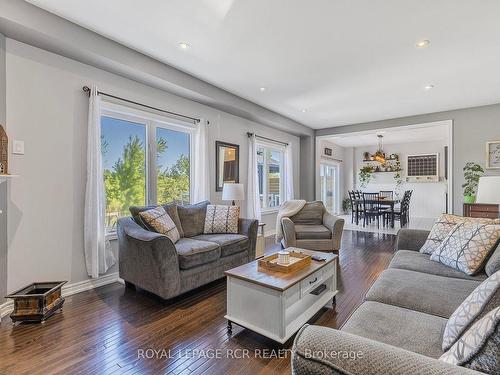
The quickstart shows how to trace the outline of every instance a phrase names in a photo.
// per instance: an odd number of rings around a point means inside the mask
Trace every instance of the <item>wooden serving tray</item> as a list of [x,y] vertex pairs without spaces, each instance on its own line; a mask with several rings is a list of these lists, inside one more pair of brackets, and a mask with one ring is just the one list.
[[295,272],[310,265],[311,263],[311,256],[299,252],[291,251],[289,255],[290,263],[286,265],[278,264],[278,253],[273,254],[269,256],[263,258],[258,261],[259,268],[263,268],[267,270],[274,271],[283,272],[288,273]]

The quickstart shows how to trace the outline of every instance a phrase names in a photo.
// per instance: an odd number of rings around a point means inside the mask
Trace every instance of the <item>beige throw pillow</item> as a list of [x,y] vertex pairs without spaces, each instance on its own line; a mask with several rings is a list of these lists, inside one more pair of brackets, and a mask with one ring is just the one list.
[[426,241],[420,250],[421,253],[427,254],[431,254],[439,247],[442,242],[449,234],[455,225],[466,222],[473,222],[483,224],[500,224],[500,219],[496,219],[474,218],[458,216],[450,214],[442,214],[434,224]]
[[180,234],[174,222],[162,206],[158,206],[158,207],[145,211],[139,213],[140,217],[151,227],[157,232],[165,235],[172,240],[173,243],[176,243],[180,238]]
[[238,232],[238,223],[240,211],[240,207],[238,206],[212,205],[208,205],[207,207],[204,230],[204,234],[228,233],[237,234]]
[[477,273],[490,253],[493,249],[500,237],[500,225],[496,224],[482,224],[466,221],[455,226],[447,237],[442,242],[438,248],[432,254],[430,259],[441,263],[470,275]]

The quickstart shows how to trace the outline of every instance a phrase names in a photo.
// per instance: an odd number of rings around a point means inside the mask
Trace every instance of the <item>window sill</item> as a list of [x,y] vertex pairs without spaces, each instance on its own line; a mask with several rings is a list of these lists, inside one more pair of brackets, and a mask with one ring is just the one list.
[[261,214],[264,215],[273,214],[278,212],[279,210],[279,208],[269,208],[265,209],[261,209]]

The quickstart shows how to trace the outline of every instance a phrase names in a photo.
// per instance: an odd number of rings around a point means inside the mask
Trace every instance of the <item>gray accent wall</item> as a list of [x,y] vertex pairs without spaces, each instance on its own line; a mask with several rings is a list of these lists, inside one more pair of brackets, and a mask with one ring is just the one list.
[[[490,105],[407,117],[373,122],[321,129],[316,131],[317,136],[331,135],[387,128],[445,120],[453,120],[453,191],[454,213],[462,214],[463,195],[461,186],[464,181],[462,169],[466,162],[477,162],[484,167],[486,159],[486,141],[500,140],[500,104]],[[486,170],[486,175],[500,175],[500,170]]]

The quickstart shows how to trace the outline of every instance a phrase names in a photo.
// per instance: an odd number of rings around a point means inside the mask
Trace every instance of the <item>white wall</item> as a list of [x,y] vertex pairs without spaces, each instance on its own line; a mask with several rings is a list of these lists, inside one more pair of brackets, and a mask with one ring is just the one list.
[[[399,155],[403,171],[401,175],[405,179],[407,170],[406,161],[406,155],[414,154],[439,153],[439,159],[440,163],[439,172],[443,181],[432,183],[412,183],[404,182],[401,187],[401,191],[408,190],[413,190],[410,207],[411,216],[415,217],[436,218],[442,213],[446,211],[446,198],[447,184],[444,180],[445,171],[444,166],[444,147],[447,143],[443,141],[430,141],[423,142],[392,144],[384,145],[384,153],[389,154],[395,153]],[[377,147],[373,146],[369,147],[354,147],[354,168],[357,188],[367,192],[377,192],[381,190],[395,190],[395,186],[394,173],[374,173],[370,182],[366,187],[361,187],[359,183],[359,171],[364,165],[369,164],[363,162],[363,154],[366,150],[372,154],[376,151]]]
[[[101,90],[170,110],[209,120],[210,157],[210,173],[214,176],[215,164],[215,139],[240,144],[240,181],[246,184],[247,162],[247,131],[291,143],[295,150],[295,191],[299,196],[300,182],[299,168],[300,154],[300,139],[290,134],[261,125],[136,82],[18,42],[7,38],[6,49],[6,76],[7,130],[11,138],[25,141],[25,155],[11,155],[11,171],[21,176],[11,182],[8,224],[8,292],[33,281],[61,279],[76,282],[87,279],[83,254],[83,226],[87,112],[88,100],[81,87],[95,82]],[[215,176],[210,180],[212,201],[220,202],[220,193],[215,192]],[[267,215],[263,220],[274,227],[275,214]]]

